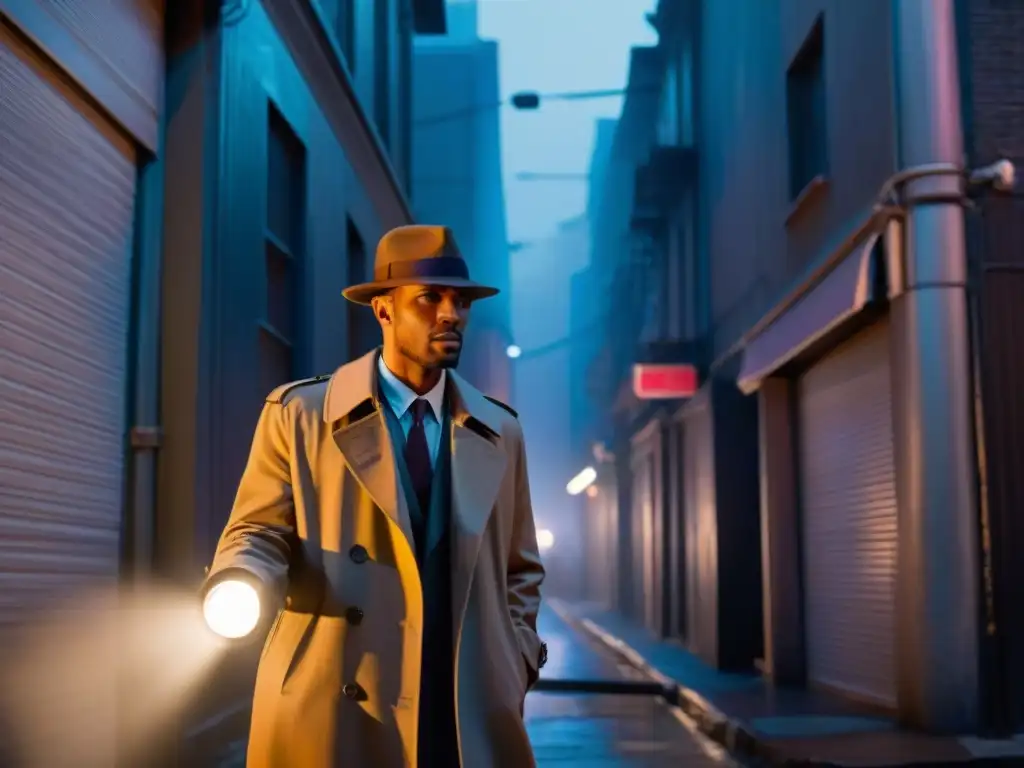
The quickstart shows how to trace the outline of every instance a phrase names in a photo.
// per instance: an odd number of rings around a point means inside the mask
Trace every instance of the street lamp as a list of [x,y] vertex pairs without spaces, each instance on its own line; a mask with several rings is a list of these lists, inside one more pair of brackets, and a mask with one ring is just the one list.
[[569,495],[576,496],[588,489],[597,479],[597,472],[593,467],[587,466],[567,483],[566,490]]
[[522,349],[518,345],[514,344],[509,344],[506,350],[507,357],[511,359],[515,359],[519,358],[522,354]]
[[524,171],[517,173],[515,177],[517,181],[527,181],[536,182],[547,181],[570,182],[586,182],[590,180],[590,175],[585,173],[562,173],[534,172]]
[[541,93],[533,91],[523,91],[513,94],[507,102],[474,105],[449,113],[424,117],[415,121],[414,126],[420,126],[470,117],[476,114],[498,109],[504,106],[509,106],[520,111],[537,111],[544,101],[572,101],[596,99],[622,96],[635,92],[653,92],[661,89],[651,86],[626,89],[622,88],[598,90],[549,93]]

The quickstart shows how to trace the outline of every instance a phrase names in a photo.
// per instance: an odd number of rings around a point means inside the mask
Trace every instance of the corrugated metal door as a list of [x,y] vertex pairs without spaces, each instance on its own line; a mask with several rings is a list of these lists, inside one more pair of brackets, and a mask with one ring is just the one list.
[[813,682],[845,692],[857,698],[895,707],[894,626],[894,598],[897,546],[897,513],[893,448],[887,323],[881,322],[841,346],[807,372],[799,382],[800,460],[808,678]]
[[686,535],[688,634],[688,648],[710,663],[717,663],[718,585],[717,528],[715,492],[713,426],[709,394],[706,390],[697,396],[704,402],[695,402],[684,424],[684,490],[686,501]]
[[2,368],[0,397],[0,628],[14,624],[44,600],[69,594],[79,586],[113,582],[119,571],[131,248],[136,168],[131,144],[112,129],[44,59],[0,27],[0,315]]

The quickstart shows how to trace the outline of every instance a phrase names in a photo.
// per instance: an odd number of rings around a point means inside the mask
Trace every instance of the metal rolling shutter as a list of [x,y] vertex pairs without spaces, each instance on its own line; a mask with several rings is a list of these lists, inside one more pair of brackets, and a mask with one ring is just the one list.
[[[715,492],[713,428],[711,405],[706,402],[696,407],[686,419],[684,429],[684,491],[686,499],[686,530],[685,537],[687,568],[688,648],[709,663],[717,663],[718,586],[717,523],[715,516]],[[702,397],[708,398],[710,393],[703,393]]]
[[887,323],[879,323],[840,347],[806,373],[799,382],[800,456],[808,680],[884,706],[895,706],[894,627],[894,599],[897,546],[897,512],[893,450]]
[[122,511],[126,376],[135,165],[131,144],[112,130],[44,60],[0,26],[0,361],[0,630],[16,624],[40,604],[84,586],[112,583],[119,571]]

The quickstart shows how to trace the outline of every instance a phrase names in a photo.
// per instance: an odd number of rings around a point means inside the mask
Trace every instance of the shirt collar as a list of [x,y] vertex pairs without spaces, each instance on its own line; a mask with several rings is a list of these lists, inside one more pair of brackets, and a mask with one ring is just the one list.
[[[385,364],[382,355],[378,359],[378,369],[382,393],[398,419],[402,418],[413,402],[420,397],[403,382],[396,377]],[[429,404],[437,422],[441,423],[442,419],[446,378],[446,371],[442,370],[440,378],[433,388],[422,396]]]

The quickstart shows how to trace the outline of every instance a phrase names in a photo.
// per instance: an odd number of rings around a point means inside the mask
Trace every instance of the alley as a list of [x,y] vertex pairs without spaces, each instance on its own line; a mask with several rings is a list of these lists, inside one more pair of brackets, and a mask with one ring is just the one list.
[[[653,695],[546,690],[543,683],[526,698],[526,723],[540,768],[663,768],[682,766],[689,768],[725,767],[735,765],[718,747],[690,728]],[[549,659],[542,679],[556,686],[563,681],[612,682],[641,681],[637,672],[616,662],[609,654],[566,623],[550,608],[545,607],[540,616],[539,629],[549,648]],[[216,768],[242,768],[244,764],[244,740],[234,743]]]
[[[691,729],[655,696],[622,694],[537,690],[528,695],[526,706],[526,723],[540,768],[666,768],[671,765],[692,768],[735,765],[719,747]],[[549,659],[543,675],[544,680],[627,681],[640,679],[636,671],[619,663],[564,621],[553,611],[546,607],[541,613],[539,631],[549,646]]]

